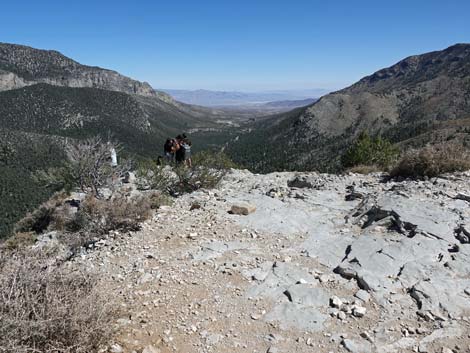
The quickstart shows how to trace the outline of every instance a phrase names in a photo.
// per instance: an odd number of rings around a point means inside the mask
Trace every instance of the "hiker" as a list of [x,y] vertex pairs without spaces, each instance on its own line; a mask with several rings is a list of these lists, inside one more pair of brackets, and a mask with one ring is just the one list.
[[165,160],[167,163],[171,163],[174,162],[174,153],[173,149],[174,145],[174,140],[169,138],[167,138],[165,143],[164,146],[164,156]]
[[179,136],[176,136],[175,140],[177,148],[175,151],[175,159],[177,164],[183,163],[185,160],[185,152],[184,148],[180,147],[182,146],[183,139],[182,135],[177,135]]
[[187,167],[191,168],[192,167],[191,150],[191,145],[192,145],[191,141],[187,138],[185,134],[183,134],[183,138],[181,146],[184,151],[184,163],[185,163]]

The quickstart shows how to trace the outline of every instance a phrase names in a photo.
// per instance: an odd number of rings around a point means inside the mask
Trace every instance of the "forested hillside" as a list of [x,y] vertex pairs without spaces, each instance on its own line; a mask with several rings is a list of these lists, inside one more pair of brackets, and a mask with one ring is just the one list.
[[448,139],[457,139],[461,143],[468,143],[467,120],[470,116],[470,44],[458,44],[444,50],[410,57],[403,60],[389,68],[381,70],[351,86],[323,97],[319,101],[304,109],[296,110],[276,117],[270,122],[257,123],[250,132],[243,135],[229,146],[228,150],[235,159],[244,163],[257,171],[272,171],[277,169],[337,171],[341,169],[339,158],[353,141],[365,130],[372,136],[381,136],[390,140],[394,143],[422,146],[426,143],[433,143]]

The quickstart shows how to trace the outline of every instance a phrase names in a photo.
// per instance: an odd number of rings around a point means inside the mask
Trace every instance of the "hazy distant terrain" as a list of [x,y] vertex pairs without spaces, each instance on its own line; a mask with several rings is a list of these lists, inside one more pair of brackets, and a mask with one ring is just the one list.
[[299,90],[274,91],[258,92],[223,91],[199,90],[186,90],[164,89],[159,90],[167,93],[177,100],[185,103],[211,107],[246,106],[257,106],[262,107],[263,104],[273,102],[284,102],[277,105],[286,104],[286,101],[300,101],[292,104],[303,104],[301,101],[308,99],[313,99],[318,98],[329,92],[323,89]]

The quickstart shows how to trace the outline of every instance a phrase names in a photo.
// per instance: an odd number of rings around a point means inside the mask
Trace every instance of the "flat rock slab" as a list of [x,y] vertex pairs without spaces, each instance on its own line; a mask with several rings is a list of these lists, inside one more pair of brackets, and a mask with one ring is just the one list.
[[399,215],[402,221],[415,225],[420,230],[451,242],[455,241],[454,236],[454,231],[459,221],[457,214],[441,206],[437,203],[430,200],[422,200],[410,199],[391,194],[385,194],[379,198],[377,205],[381,210],[388,211],[393,211]]
[[284,330],[295,329],[312,332],[323,330],[323,323],[327,320],[327,316],[321,313],[318,309],[289,302],[287,303],[283,303],[274,307],[265,317],[265,321],[278,323],[280,328]]
[[295,284],[297,285],[290,286],[284,293],[291,302],[305,306],[324,308],[328,307],[329,303],[329,294],[324,290],[320,288],[315,287],[311,287],[311,285],[305,284]]
[[310,274],[307,270],[298,267],[288,263],[274,263],[268,271],[266,275],[263,275],[264,279],[258,283],[249,288],[246,294],[248,297],[259,298],[268,298],[276,300],[280,298],[287,301],[288,300],[284,293],[288,289],[302,280],[306,281],[308,283],[313,283],[316,281],[314,276]]
[[437,340],[448,340],[453,338],[463,336],[464,330],[458,325],[454,324],[447,327],[436,330],[421,340],[419,346],[419,352],[426,352],[429,345],[433,342]]
[[192,255],[194,260],[198,261],[214,259],[222,256],[227,252],[241,250],[254,250],[252,245],[237,241],[224,242],[220,241],[216,241],[214,242],[206,243],[202,245],[200,251],[199,251]]
[[371,352],[371,345],[369,342],[363,341],[358,341],[350,339],[343,339],[342,344],[347,351],[353,353],[366,353]]

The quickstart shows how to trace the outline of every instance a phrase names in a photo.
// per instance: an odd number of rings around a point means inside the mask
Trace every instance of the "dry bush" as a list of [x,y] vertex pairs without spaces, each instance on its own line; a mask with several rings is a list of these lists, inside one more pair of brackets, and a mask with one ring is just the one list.
[[131,161],[121,159],[117,166],[111,166],[111,150],[114,148],[117,152],[121,152],[121,146],[116,142],[112,142],[104,143],[100,137],[89,138],[89,139],[76,141],[66,146],[67,160],[62,167],[55,168],[51,168],[45,171],[40,171],[34,174],[35,179],[49,187],[53,187],[57,190],[65,190],[69,192],[78,186],[83,193],[90,193],[100,198],[102,188],[112,188],[117,180],[124,176],[131,168]]
[[30,353],[34,352],[59,353],[81,353],[97,351],[111,337],[111,322],[114,318],[110,300],[106,296],[106,292],[97,290],[98,278],[89,273],[73,272],[62,267],[52,267],[48,258],[38,252],[29,252],[0,253],[0,352],[9,353]]
[[161,207],[162,206],[171,206],[173,203],[173,199],[167,194],[159,191],[155,191],[148,194],[148,198],[150,205],[151,209],[157,209]]
[[376,165],[358,165],[347,169],[346,172],[348,172],[360,174],[367,174],[381,172],[383,171],[383,169]]
[[464,171],[470,169],[470,156],[469,151],[462,146],[457,144],[447,143],[448,144],[429,145],[421,149],[415,150],[411,150],[404,154],[400,160],[390,173],[391,177],[435,177],[447,173],[459,171]]
[[22,249],[28,246],[30,246],[34,244],[36,240],[36,234],[33,232],[21,232],[15,234],[4,241],[0,246],[0,248],[1,248],[12,251]]
[[112,230],[117,230],[132,231],[140,229],[140,224],[151,216],[151,204],[147,196],[136,196],[130,197],[119,194],[109,200],[102,200],[89,196],[85,199],[76,215],[75,222],[82,224],[84,229],[89,232],[96,234],[105,234]]
[[53,216],[56,209],[62,204],[66,197],[66,193],[55,193],[49,200],[45,202],[32,212],[28,214],[16,224],[14,229],[16,233],[29,232],[41,233],[48,228],[53,220]]
[[[153,208],[158,208],[160,205],[169,204],[170,200],[164,195],[156,194],[151,194],[139,196],[128,196],[118,193],[109,200],[99,199],[90,194],[83,201],[78,209],[79,210],[64,203],[65,198],[65,194],[57,194],[23,219],[17,223],[15,229],[16,233],[25,233],[32,232],[38,234],[48,231],[58,231],[68,233],[84,232],[91,233],[84,238],[88,239],[94,236],[105,234],[112,230],[123,230],[128,231],[140,229],[140,223],[146,220],[150,217]],[[82,243],[88,241],[82,239],[78,241]],[[67,237],[71,238],[73,235],[68,234]]]
[[121,165],[118,171],[115,167],[112,167],[110,161],[112,148],[119,149],[118,145],[109,143],[105,144],[99,136],[72,144],[67,147],[67,153],[69,160],[69,164],[73,178],[84,193],[90,191],[97,197],[100,193],[100,189],[111,183],[114,178],[120,177],[129,170],[119,170],[123,167]]

